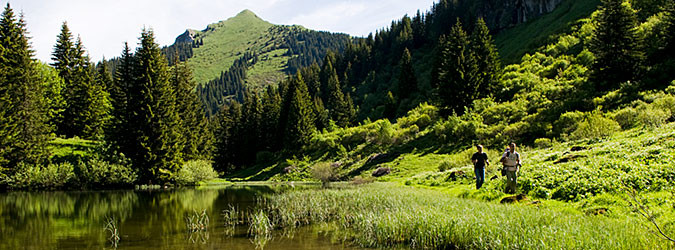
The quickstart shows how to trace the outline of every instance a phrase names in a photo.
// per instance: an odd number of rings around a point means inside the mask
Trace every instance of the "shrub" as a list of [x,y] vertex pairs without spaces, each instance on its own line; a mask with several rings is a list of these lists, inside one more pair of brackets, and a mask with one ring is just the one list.
[[560,116],[558,120],[554,122],[554,132],[558,135],[569,134],[576,130],[578,125],[584,118],[584,113],[577,111],[573,111],[575,112],[570,112],[564,113]]
[[644,105],[640,107],[639,106],[639,110],[637,118],[640,123],[641,124],[647,127],[659,127],[664,124],[665,124],[667,120],[672,116],[669,110],[665,110],[658,108],[654,107],[654,105]]
[[335,170],[331,164],[327,162],[320,162],[322,163],[318,163],[311,168],[311,173],[313,178],[320,180],[322,182],[322,186],[325,187],[327,186],[329,182],[337,180],[337,176]]
[[638,113],[636,109],[629,107],[621,109],[614,114],[614,120],[620,125],[622,129],[629,129],[635,127],[638,123]]
[[577,129],[570,135],[574,139],[592,139],[609,137],[610,136],[621,129],[620,125],[615,121],[611,119],[604,117],[601,113],[597,112],[593,112],[592,114],[588,115],[588,117],[577,126]]
[[439,165],[438,168],[440,172],[445,172],[447,170],[451,169],[453,167],[451,162],[447,160],[443,160]]
[[176,183],[179,185],[194,185],[201,181],[205,181],[213,179],[218,177],[217,173],[212,167],[212,162],[205,160],[195,160],[193,161],[189,161],[183,165],[183,167],[178,172],[175,177]]
[[552,140],[548,138],[539,138],[534,141],[534,143],[535,147],[540,148],[550,148],[552,145]]
[[60,189],[65,188],[72,184],[75,177],[73,170],[73,165],[69,163],[51,164],[44,166],[29,165],[24,163],[20,163],[16,166],[14,174],[9,175],[4,181],[9,189]]
[[352,179],[351,184],[355,185],[359,185],[371,183],[375,181],[375,178],[371,176],[361,177],[363,176],[356,176]]
[[672,121],[675,120],[675,96],[671,95],[666,95],[664,96],[659,98],[655,100],[654,101],[652,105],[655,107],[665,111],[669,111],[671,116],[668,119]]
[[94,157],[85,162],[78,162],[75,171],[78,181],[79,186],[83,188],[121,187],[133,184],[137,179],[137,175],[128,162],[116,163],[105,161],[96,157]]

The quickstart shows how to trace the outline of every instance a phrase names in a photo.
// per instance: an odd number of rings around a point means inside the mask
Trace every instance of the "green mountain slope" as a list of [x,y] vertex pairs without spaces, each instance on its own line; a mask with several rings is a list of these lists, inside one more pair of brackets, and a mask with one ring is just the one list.
[[188,60],[189,64],[193,69],[196,81],[202,83],[215,78],[224,70],[230,67],[237,58],[247,51],[261,51],[268,41],[274,40],[274,36],[267,31],[274,25],[261,19],[249,10],[245,10],[234,17],[228,19],[214,24],[210,24],[205,30],[196,32],[194,37],[203,39],[204,45],[194,49],[194,56]]
[[353,40],[349,35],[325,32],[313,31],[297,25],[275,25],[265,21],[249,10],[244,10],[237,15],[224,21],[208,25],[206,29],[199,31],[189,29],[184,33],[177,37],[174,44],[163,49],[170,62],[176,60],[187,61],[193,70],[195,79],[199,86],[197,90],[210,115],[215,113],[226,103],[231,100],[242,102],[247,89],[261,89],[267,85],[277,83],[289,73],[294,73],[300,68],[308,66],[314,63],[321,63],[328,51],[334,51],[341,52]]

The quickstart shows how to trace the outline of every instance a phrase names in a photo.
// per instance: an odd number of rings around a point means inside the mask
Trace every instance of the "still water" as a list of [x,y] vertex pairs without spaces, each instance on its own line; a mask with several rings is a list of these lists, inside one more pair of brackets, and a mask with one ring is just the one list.
[[[304,187],[282,186],[229,186],[214,188],[162,190],[145,191],[133,190],[111,191],[47,192],[16,192],[0,193],[0,249],[254,249],[256,246],[247,234],[246,225],[233,229],[224,225],[223,211],[233,206],[242,211],[250,210],[255,204],[257,197]],[[304,227],[296,229],[292,234],[276,233],[271,240],[265,245],[263,249],[354,249],[349,246],[332,243],[329,236],[321,232],[318,227]],[[205,211],[208,218],[207,228],[192,232],[188,228],[188,218]],[[110,219],[114,219],[119,238],[116,247],[110,238],[113,234],[104,228]]]

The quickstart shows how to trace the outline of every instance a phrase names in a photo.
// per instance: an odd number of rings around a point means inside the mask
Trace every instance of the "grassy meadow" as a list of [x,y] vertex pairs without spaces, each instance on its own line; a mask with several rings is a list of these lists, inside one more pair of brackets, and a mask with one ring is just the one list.
[[663,249],[674,246],[647,232],[639,220],[631,217],[615,218],[600,216],[589,216],[561,210],[541,208],[537,203],[514,206],[470,200],[452,197],[441,191],[407,187],[392,183],[374,183],[365,186],[289,192],[270,196],[262,201],[258,212],[250,221],[250,234],[257,239],[265,238],[273,228],[285,230],[304,225],[320,225],[330,231],[333,238],[365,247],[401,247],[447,249],[455,248],[462,249]]

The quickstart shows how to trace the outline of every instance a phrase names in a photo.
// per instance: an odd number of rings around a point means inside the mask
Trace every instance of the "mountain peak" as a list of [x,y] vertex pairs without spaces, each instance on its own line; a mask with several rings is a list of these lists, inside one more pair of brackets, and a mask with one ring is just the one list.
[[258,19],[259,19],[263,20],[259,17],[252,11],[248,9],[244,9],[233,18],[251,17]]

